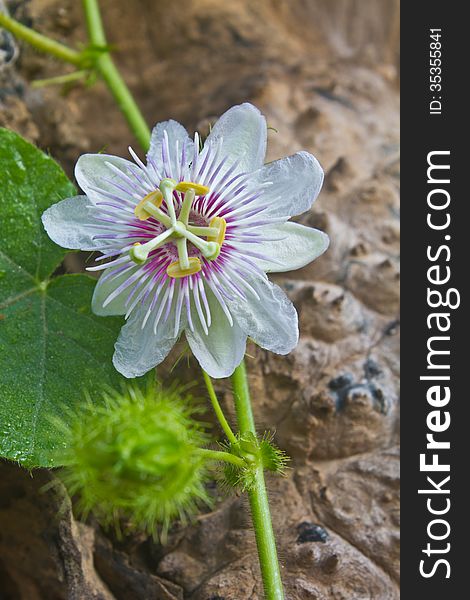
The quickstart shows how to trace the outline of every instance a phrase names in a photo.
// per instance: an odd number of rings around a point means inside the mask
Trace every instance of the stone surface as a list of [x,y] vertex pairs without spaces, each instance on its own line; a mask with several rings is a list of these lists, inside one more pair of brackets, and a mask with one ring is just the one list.
[[[117,47],[116,59],[150,123],[171,117],[203,132],[228,106],[248,99],[259,106],[274,129],[269,132],[269,161],[302,148],[315,153],[326,171],[325,186],[314,208],[299,221],[328,231],[332,246],[322,258],[299,271],[274,277],[285,288],[299,310],[301,333],[299,347],[287,357],[278,357],[249,345],[247,362],[258,425],[276,432],[276,442],[293,457],[288,478],[268,481],[288,600],[394,600],[398,598],[398,472],[397,461],[398,391],[398,235],[398,2],[394,0],[268,0],[221,3],[216,0],[185,0],[171,4],[158,0],[102,0],[109,41]],[[57,487],[40,492],[51,476],[43,472],[27,473],[13,465],[0,464],[0,599],[82,599],[245,600],[262,598],[254,537],[250,530],[246,501],[234,495],[221,499],[212,512],[200,515],[189,527],[175,526],[165,547],[139,536],[118,540],[91,521],[86,524],[77,523]],[[31,89],[31,81],[67,72],[70,68],[2,36],[0,48],[0,122],[48,149],[71,174],[78,154],[103,150],[125,156],[129,143],[138,147],[103,85]],[[80,3],[69,0],[37,0],[8,3],[20,20],[71,45],[85,40]],[[217,385],[225,409],[232,415],[232,399],[225,381]],[[82,269],[83,257],[74,254],[65,261],[66,270]],[[196,369],[184,375],[194,378]]]

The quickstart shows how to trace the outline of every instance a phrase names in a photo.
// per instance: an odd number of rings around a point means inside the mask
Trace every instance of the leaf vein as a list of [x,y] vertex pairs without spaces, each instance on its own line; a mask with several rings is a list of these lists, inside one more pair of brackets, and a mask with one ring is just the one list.
[[41,348],[41,357],[39,367],[40,372],[39,374],[38,389],[39,393],[35,403],[34,411],[32,419],[32,430],[30,450],[31,455],[34,451],[36,442],[36,437],[37,423],[39,416],[40,409],[44,402],[44,382],[46,371],[46,357],[48,337],[48,333],[46,311],[46,294],[41,294],[41,322],[43,330],[43,342]]
[[1,304],[0,305],[0,310],[4,309],[25,297],[26,297],[37,291],[37,288],[31,288],[18,294],[14,296],[12,296],[8,298]]
[[20,265],[19,265],[4,252],[0,249],[0,256],[7,260],[7,261],[19,270],[27,275],[34,281],[36,281],[34,276],[30,273],[25,268]]

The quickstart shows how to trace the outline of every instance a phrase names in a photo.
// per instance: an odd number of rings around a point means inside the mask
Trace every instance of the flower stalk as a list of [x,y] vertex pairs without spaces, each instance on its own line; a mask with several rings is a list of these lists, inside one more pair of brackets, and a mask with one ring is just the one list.
[[200,455],[208,459],[208,460],[219,461],[230,463],[240,468],[245,468],[245,461],[239,457],[234,455],[229,452],[212,450],[210,449],[201,448],[196,452]]
[[230,443],[235,444],[237,443],[237,440],[225,417],[216,395],[211,378],[204,370],[202,370],[203,376],[207,389],[209,397],[215,413],[224,432],[226,436]]

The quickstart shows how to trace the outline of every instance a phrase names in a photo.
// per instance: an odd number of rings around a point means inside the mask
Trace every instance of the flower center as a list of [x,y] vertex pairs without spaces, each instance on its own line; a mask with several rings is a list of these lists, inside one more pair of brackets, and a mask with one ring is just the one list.
[[[152,217],[161,223],[166,228],[163,232],[145,244],[136,243],[130,251],[130,257],[136,264],[144,264],[152,251],[171,240],[176,244],[178,259],[167,267],[167,275],[173,278],[180,278],[197,273],[202,269],[201,260],[197,257],[188,257],[187,241],[191,243],[201,254],[205,259],[210,261],[217,258],[225,237],[226,221],[220,217],[214,217],[207,226],[189,225],[189,217],[195,196],[204,196],[209,192],[209,188],[200,184],[185,181],[177,183],[174,179],[166,178],[160,182],[159,189],[146,195],[136,206],[134,212],[138,220],[146,220]],[[185,194],[177,218],[176,214],[173,195],[175,191]],[[167,214],[160,208],[165,199]]]

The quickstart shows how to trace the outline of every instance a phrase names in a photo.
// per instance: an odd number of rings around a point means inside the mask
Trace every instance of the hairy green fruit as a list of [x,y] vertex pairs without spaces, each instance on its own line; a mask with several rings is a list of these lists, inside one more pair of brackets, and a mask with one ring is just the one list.
[[115,524],[119,529],[121,522],[126,521],[130,527],[143,530],[156,537],[165,538],[170,522],[176,518],[185,519],[196,511],[199,503],[209,501],[204,485],[207,473],[206,460],[199,450],[208,440],[202,425],[193,419],[194,412],[182,398],[177,388],[150,390],[145,393],[134,387],[129,387],[122,392],[107,392],[103,404],[98,406],[89,403],[71,420],[69,426],[59,424],[67,438],[67,453],[64,460],[65,466],[61,476],[70,494],[79,496],[79,510],[85,515],[91,511],[105,525]]

